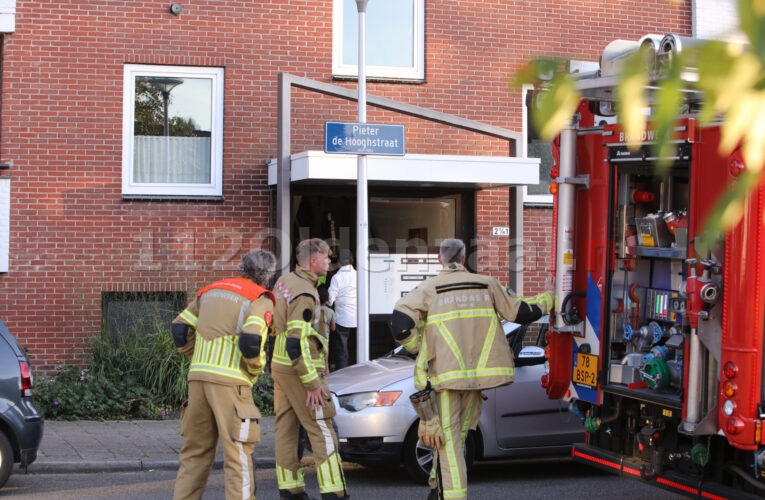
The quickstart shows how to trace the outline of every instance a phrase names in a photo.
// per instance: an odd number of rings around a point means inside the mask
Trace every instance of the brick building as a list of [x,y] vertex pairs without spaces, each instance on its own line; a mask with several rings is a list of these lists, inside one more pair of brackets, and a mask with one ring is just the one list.
[[[159,300],[171,315],[202,284],[234,274],[241,253],[259,245],[280,249],[272,229],[278,228],[294,242],[303,236],[334,238],[355,248],[355,184],[347,178],[311,177],[297,182],[294,159],[286,228],[277,222],[279,185],[269,180],[269,168],[279,168],[279,153],[323,152],[325,121],[356,122],[357,102],[334,94],[338,88],[356,92],[355,5],[354,1],[283,0],[261,1],[181,0],[173,11],[169,2],[130,0],[46,2],[2,0],[0,6],[2,41],[0,121],[0,317],[29,350],[39,371],[50,371],[63,364],[84,362],[89,339],[134,317],[145,301]],[[398,239],[399,224],[405,226],[404,238],[422,238],[431,253],[440,238],[454,235],[471,242],[472,268],[494,276],[527,294],[534,293],[549,266],[550,202],[544,191],[544,160],[541,187],[516,183],[440,182],[441,156],[521,157],[525,148],[524,94],[509,85],[511,74],[533,56],[549,55],[596,63],[604,45],[616,38],[635,40],[648,33],[692,35],[693,1],[628,1],[425,0],[370,0],[367,12],[367,122],[405,125],[407,155],[422,155],[434,164],[434,182],[369,181],[371,233]],[[320,84],[316,88],[292,87],[285,111],[279,75],[290,75]],[[372,105],[374,97],[413,107],[401,109]],[[466,179],[483,168],[462,160]],[[278,143],[286,122],[289,132],[286,149]],[[404,224],[409,214],[426,214]]]

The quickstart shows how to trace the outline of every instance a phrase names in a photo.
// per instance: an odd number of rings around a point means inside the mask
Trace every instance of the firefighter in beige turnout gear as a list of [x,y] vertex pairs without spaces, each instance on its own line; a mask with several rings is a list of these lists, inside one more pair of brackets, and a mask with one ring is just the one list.
[[243,255],[239,269],[242,277],[217,281],[200,290],[194,300],[172,322],[172,336],[179,352],[190,357],[188,400],[181,413],[181,430],[184,440],[179,456],[180,465],[174,488],[174,499],[202,499],[220,440],[224,457],[225,494],[227,500],[256,498],[252,456],[255,444],[260,438],[260,413],[253,400],[252,385],[265,366],[264,347],[272,321],[275,298],[267,288],[275,273],[276,259],[270,252],[255,250]]
[[299,242],[296,251],[297,267],[294,271],[279,278],[274,288],[277,301],[274,318],[276,337],[271,365],[275,386],[276,472],[280,498],[295,499],[307,499],[303,471],[297,453],[300,425],[304,428],[310,441],[322,498],[347,498],[347,494],[336,434],[332,424],[336,411],[325,378],[325,371],[328,340],[319,334],[320,303],[317,288],[320,277],[326,275],[330,263],[328,246],[323,240],[315,238]]
[[468,430],[476,428],[482,408],[482,390],[509,384],[514,380],[513,354],[503,333],[500,318],[523,324],[532,322],[548,312],[553,303],[552,293],[545,292],[531,299],[523,299],[491,277],[470,273],[464,268],[465,246],[460,239],[446,239],[440,246],[439,261],[444,267],[438,275],[428,279],[397,301],[392,316],[391,325],[395,339],[409,351],[418,354],[415,366],[415,387],[420,390],[412,396],[412,402],[421,417],[419,431],[420,440],[434,449],[434,471],[431,475],[429,498],[454,499],[467,499],[467,484],[464,454],[464,443]]

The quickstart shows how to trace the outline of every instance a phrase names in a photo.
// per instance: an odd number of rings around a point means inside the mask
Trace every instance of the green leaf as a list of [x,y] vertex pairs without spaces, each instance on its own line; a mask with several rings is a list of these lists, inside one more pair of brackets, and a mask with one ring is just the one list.
[[765,0],[738,0],[740,28],[747,36],[750,43],[752,52],[761,62],[765,63]]
[[632,149],[639,148],[641,133],[646,128],[646,115],[645,111],[648,105],[645,90],[648,79],[648,73],[644,63],[644,56],[640,51],[636,51],[625,60],[622,67],[623,71],[616,92],[620,113],[620,124],[628,138],[628,146]]
[[705,231],[703,237],[696,245],[701,254],[705,248],[712,248],[717,241],[720,234],[736,225],[741,219],[747,197],[758,184],[759,180],[759,173],[744,170],[736,183],[732,184],[731,189],[724,191],[723,195],[717,201],[707,220],[703,225]]
[[552,80],[554,76],[560,73],[563,65],[560,60],[552,59],[534,59],[519,69],[514,75],[511,81],[511,85],[518,88],[525,84],[531,84],[538,85],[543,82]]
[[551,141],[560,131],[564,127],[570,123],[580,101],[580,94],[575,88],[572,79],[561,73],[557,73],[551,82],[552,86],[541,94],[536,112],[532,115],[535,126],[543,140]]

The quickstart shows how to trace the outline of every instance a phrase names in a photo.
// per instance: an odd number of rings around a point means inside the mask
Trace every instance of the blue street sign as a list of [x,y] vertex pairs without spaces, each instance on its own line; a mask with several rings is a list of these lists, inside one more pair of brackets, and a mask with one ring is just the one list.
[[401,156],[405,155],[404,140],[404,125],[385,125],[381,124],[325,122],[325,153],[344,153],[374,155],[392,155]]

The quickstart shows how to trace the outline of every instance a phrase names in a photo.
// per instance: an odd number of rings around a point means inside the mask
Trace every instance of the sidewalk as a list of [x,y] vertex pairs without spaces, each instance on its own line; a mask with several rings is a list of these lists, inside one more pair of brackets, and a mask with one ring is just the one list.
[[[180,425],[177,419],[160,421],[146,420],[122,421],[46,421],[42,441],[36,461],[29,466],[28,473],[112,472],[154,470],[158,469],[173,470],[178,469],[178,454],[184,441],[180,434]],[[261,429],[261,441],[255,445],[254,460],[257,468],[275,467],[274,440],[274,417],[264,417],[260,419]],[[222,453],[219,447],[214,468],[222,468]]]

